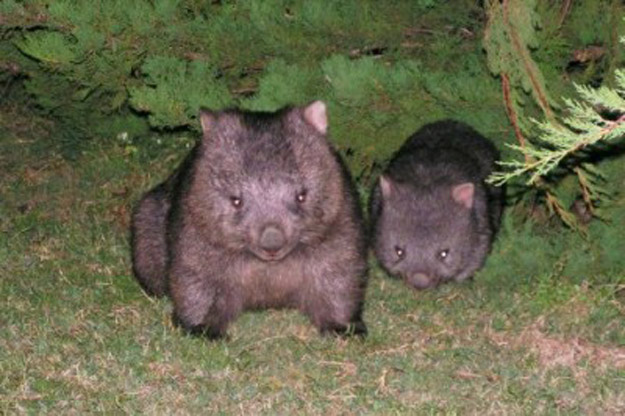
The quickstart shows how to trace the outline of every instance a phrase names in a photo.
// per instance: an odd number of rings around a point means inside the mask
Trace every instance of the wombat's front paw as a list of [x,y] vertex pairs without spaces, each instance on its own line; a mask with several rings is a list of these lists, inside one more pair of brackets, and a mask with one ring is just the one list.
[[359,321],[353,322],[346,325],[335,323],[331,323],[323,325],[320,329],[321,334],[326,335],[331,335],[343,337],[352,337],[350,336],[366,337],[368,332],[366,324],[361,320]]
[[210,340],[217,340],[225,338],[226,334],[223,330],[209,326],[201,325],[191,325],[187,324],[180,319],[174,314],[172,317],[172,320],[175,326],[179,327],[187,334],[200,337],[205,337]]
[[474,275],[470,274],[472,275],[462,275],[454,277],[453,280],[460,283],[463,282],[472,283],[474,280]]

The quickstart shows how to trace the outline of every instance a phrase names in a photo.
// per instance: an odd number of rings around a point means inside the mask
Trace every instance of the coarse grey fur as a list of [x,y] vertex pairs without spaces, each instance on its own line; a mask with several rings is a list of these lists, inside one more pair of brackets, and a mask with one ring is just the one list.
[[349,178],[326,138],[327,118],[324,104],[318,101],[304,107],[287,108],[275,113],[252,113],[233,110],[220,112],[201,111],[203,137],[175,174],[147,194],[140,202],[133,216],[132,236],[133,262],[136,277],[146,292],[157,295],[169,295],[173,301],[175,322],[190,332],[205,334],[212,338],[224,336],[229,323],[245,310],[271,308],[296,308],[306,315],[321,332],[354,333],[364,334],[367,330],[361,318],[366,279],[366,247],[360,212]]
[[490,175],[499,156],[498,151],[492,143],[466,124],[451,120],[443,120],[425,126],[410,137],[390,161],[389,165],[374,188],[370,200],[370,217],[372,221],[372,243],[375,254],[382,266],[392,275],[400,276],[410,285],[419,289],[431,287],[450,280],[461,281],[471,277],[484,263],[499,225],[503,204],[503,188],[487,185],[484,180]]

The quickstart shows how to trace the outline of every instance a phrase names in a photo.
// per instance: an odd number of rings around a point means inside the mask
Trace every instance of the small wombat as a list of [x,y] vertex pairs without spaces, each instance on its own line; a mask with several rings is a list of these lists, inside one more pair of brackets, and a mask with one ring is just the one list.
[[370,211],[374,252],[382,266],[392,275],[399,275],[410,285],[419,289],[431,287],[450,280],[461,281],[469,277],[482,266],[489,251],[493,237],[499,226],[503,200],[503,189],[485,184],[484,179],[489,176],[499,155],[493,144],[465,123],[449,120],[445,120],[426,125],[411,136],[396,154],[372,191]]
[[229,324],[244,310],[282,307],[295,308],[306,314],[321,332],[365,334],[366,327],[360,316],[365,291],[366,247],[360,212],[350,179],[326,138],[327,122],[326,105],[318,100],[305,107],[286,108],[274,113],[255,113],[232,110],[219,112],[203,111],[199,113],[204,137],[171,177],[148,193],[139,203],[133,215],[132,230],[133,268],[138,281],[148,293],[159,296],[169,295],[173,301],[175,322],[191,333],[202,333],[214,339],[223,336]]

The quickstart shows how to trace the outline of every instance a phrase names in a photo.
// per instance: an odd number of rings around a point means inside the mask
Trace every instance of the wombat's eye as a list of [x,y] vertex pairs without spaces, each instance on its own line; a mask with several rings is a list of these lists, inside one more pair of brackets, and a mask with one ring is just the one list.
[[449,255],[449,249],[445,249],[440,251],[439,251],[437,255],[440,261],[446,261]]
[[306,190],[303,190],[296,195],[296,201],[301,204],[302,203],[306,202],[307,192]]
[[237,209],[242,207],[242,200],[240,197],[232,196],[230,198],[231,203],[233,206],[233,207],[237,208]]
[[405,255],[405,250],[402,248],[398,246],[395,246],[394,248],[398,259],[403,259]]

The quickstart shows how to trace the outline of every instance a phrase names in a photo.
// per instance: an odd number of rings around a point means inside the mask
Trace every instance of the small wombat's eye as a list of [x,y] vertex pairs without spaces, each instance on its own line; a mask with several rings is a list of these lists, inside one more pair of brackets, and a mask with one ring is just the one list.
[[394,247],[395,251],[396,255],[397,255],[398,259],[403,259],[405,256],[405,250],[402,248],[398,246],[396,246]]
[[240,197],[232,196],[231,195],[230,200],[232,206],[238,209],[242,207],[243,203],[242,199]]
[[446,261],[449,255],[449,249],[446,249],[439,251],[437,254],[438,259],[441,261]]
[[296,201],[301,204],[305,202],[306,200],[307,195],[307,191],[305,190],[303,190],[297,194],[296,197]]

